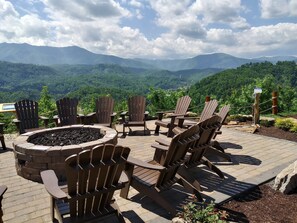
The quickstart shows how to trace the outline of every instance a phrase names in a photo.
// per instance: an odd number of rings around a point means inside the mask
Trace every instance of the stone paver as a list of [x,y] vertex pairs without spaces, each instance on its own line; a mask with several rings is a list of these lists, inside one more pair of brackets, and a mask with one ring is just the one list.
[[[221,179],[213,173],[208,171],[206,167],[194,168],[190,170],[203,187],[203,196],[208,201],[213,200],[217,203],[223,202],[233,196],[261,183],[268,181],[274,177],[284,168],[297,159],[297,143],[287,141],[273,138],[245,133],[227,128],[223,128],[223,134],[217,138],[225,149],[226,153],[231,155],[232,163],[217,162],[216,165],[224,172],[226,179]],[[3,221],[8,223],[17,222],[51,222],[49,206],[49,197],[42,184],[30,181],[21,177],[16,174],[15,165],[15,161],[12,149],[6,151],[0,150],[0,185],[4,184],[8,186],[8,190],[5,194],[2,202],[3,206]],[[119,197],[119,193],[116,193],[115,197],[120,207],[127,222],[139,223],[142,222],[170,222],[171,217],[166,212],[147,197],[141,197],[135,189],[131,188],[128,200]],[[154,151],[150,146],[158,137],[167,138],[161,134],[158,136],[153,135],[154,125],[154,121],[149,121],[148,126],[151,131],[151,135],[143,136],[141,127],[134,136],[128,135],[123,139],[120,132],[119,134],[118,144],[131,147],[131,156],[147,161],[152,158]],[[180,185],[175,185],[172,190],[164,192],[168,199],[179,208],[189,200],[189,195],[185,193]],[[115,216],[105,218],[104,222],[116,222]],[[12,148],[12,139],[5,141],[9,148]],[[117,130],[122,131],[122,126],[117,126]]]

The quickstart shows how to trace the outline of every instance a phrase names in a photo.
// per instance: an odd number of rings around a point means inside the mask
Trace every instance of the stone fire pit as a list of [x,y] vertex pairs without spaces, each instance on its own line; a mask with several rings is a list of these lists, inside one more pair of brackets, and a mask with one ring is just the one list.
[[[113,129],[101,126],[79,125],[73,125],[71,126],[59,127],[34,131],[23,134],[17,137],[13,144],[14,151],[16,162],[16,168],[17,174],[27,179],[34,181],[41,182],[40,171],[49,169],[53,169],[57,175],[60,181],[66,180],[65,175],[64,160],[71,155],[76,154],[83,150],[92,148],[97,145],[106,143],[117,144],[117,132]],[[65,141],[60,141],[60,138],[65,138],[69,138]],[[65,136],[65,132],[69,134],[70,137]],[[45,141],[45,145],[38,143]],[[79,137],[79,135],[84,135],[84,137]],[[39,144],[34,144],[35,141]],[[80,142],[76,140],[82,140]]]

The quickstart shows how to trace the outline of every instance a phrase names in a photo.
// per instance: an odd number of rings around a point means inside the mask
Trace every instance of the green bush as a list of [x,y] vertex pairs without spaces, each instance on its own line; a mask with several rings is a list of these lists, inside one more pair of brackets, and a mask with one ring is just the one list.
[[282,129],[286,131],[288,131],[294,126],[294,122],[290,119],[286,118],[279,118],[275,120],[275,127]]
[[260,125],[266,127],[270,127],[274,125],[274,121],[265,119],[261,120],[260,121]]
[[296,123],[290,128],[290,132],[297,133],[297,124]]
[[220,211],[216,209],[215,208],[213,203],[209,204],[198,204],[194,202],[189,203],[183,207],[183,211],[180,216],[186,222],[192,223],[192,222],[213,223],[226,223],[227,214],[226,211]]

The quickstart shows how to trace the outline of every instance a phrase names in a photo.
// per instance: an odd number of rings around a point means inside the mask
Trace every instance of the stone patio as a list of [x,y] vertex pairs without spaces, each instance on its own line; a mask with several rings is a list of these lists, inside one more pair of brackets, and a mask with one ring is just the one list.
[[[197,168],[190,170],[203,186],[203,195],[207,201],[213,200],[217,203],[223,202],[229,199],[233,196],[261,183],[265,182],[273,178],[285,167],[297,160],[297,143],[279,139],[246,133],[222,127],[223,134],[218,136],[217,138],[232,158],[232,163],[219,162],[215,164],[224,172],[226,179],[221,179],[216,175],[208,171],[205,167]],[[51,222],[49,204],[49,197],[42,184],[27,180],[17,175],[15,168],[15,161],[12,150],[12,139],[7,139],[6,143],[9,148],[5,152],[0,148],[0,185],[4,184],[7,185],[8,189],[4,196],[2,203],[3,207],[3,221],[8,223],[17,222]],[[139,223],[144,222],[171,222],[171,217],[160,207],[147,197],[140,197],[136,190],[131,188],[129,195],[129,200],[122,199],[117,192],[116,197],[117,201],[127,222]],[[118,144],[131,147],[131,155],[144,161],[151,159],[154,151],[150,146],[158,137],[168,138],[162,134],[158,136],[153,135],[154,122],[150,121],[147,126],[151,131],[150,135],[143,136],[143,130],[136,131],[134,136],[128,134],[125,138],[121,136],[122,126],[115,126],[119,132]],[[173,189],[165,192],[169,200],[179,208],[189,200],[189,195],[184,192],[177,184]],[[104,222],[116,222],[115,217],[107,217]]]

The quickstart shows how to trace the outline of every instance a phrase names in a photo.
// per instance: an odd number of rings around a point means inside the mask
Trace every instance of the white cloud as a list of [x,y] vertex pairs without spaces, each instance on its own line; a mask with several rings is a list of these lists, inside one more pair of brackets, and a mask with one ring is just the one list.
[[0,18],[3,18],[9,16],[18,16],[18,14],[16,10],[14,8],[11,2],[3,0],[0,0],[0,13],[1,17]]
[[204,18],[203,19],[207,24],[212,23],[220,23],[229,24],[232,28],[245,29],[251,26],[247,23],[246,19],[240,16],[240,12],[245,10],[245,8],[241,5],[241,1],[239,0],[216,0],[208,1],[198,0],[192,5],[191,10],[192,10],[199,15],[200,15]]
[[143,6],[141,2],[137,0],[130,0],[129,3],[130,5],[135,7],[139,8]]
[[[35,45],[64,46],[74,45],[82,47],[96,53],[109,54],[127,58],[143,57],[152,58],[179,58],[192,57],[200,54],[218,52],[228,53],[238,56],[256,55],[258,53],[266,54],[283,50],[287,52],[293,52],[297,41],[297,23],[281,23],[273,25],[251,27],[241,13],[248,10],[241,5],[241,0],[215,0],[211,1],[201,0],[174,0],[134,0],[130,1],[126,0],[117,1],[113,0],[75,0],[71,1],[61,0],[41,0],[43,4],[35,0],[31,0],[29,4],[32,8],[25,4],[20,6],[7,0],[0,0],[0,42],[28,43]],[[145,23],[160,26],[150,29],[154,30],[161,27],[162,31],[157,37],[148,39],[144,34],[145,27],[133,28],[133,22],[140,24],[147,14],[153,11],[157,17]],[[123,23],[123,19],[129,18],[130,26]],[[294,7],[293,1],[286,1],[290,6]]]
[[70,1],[66,0],[42,0],[46,8],[46,12],[50,14],[51,18],[54,19],[61,16],[81,21],[84,20],[94,20],[104,18],[120,18],[124,16],[128,16],[130,15],[129,11],[121,7],[120,4],[112,0],[98,0],[94,1],[84,0],[74,0]]
[[260,0],[261,15],[262,17],[267,19],[269,18],[288,17],[288,16],[291,17],[297,16],[297,0],[272,0],[274,1],[268,0]]

